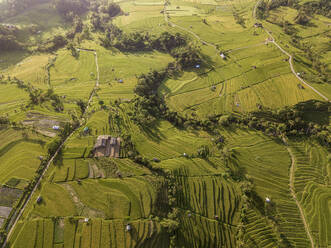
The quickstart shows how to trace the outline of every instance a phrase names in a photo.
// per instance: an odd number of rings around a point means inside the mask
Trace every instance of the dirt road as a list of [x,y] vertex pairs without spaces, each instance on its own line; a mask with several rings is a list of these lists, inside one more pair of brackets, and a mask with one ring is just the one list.
[[[17,213],[13,215],[11,222],[13,222],[13,224],[8,225],[10,226],[7,237],[2,247],[2,248],[6,248],[7,243],[11,236],[18,222],[26,208],[33,196],[36,192],[41,182],[49,168],[52,163],[64,145],[70,138],[74,134],[75,130],[73,130],[69,136],[64,140],[58,148],[55,153],[48,162],[41,175],[38,181],[35,185],[33,189],[25,202],[21,208]],[[99,86],[99,68],[98,63],[97,52],[83,49],[78,49],[81,50],[90,52],[94,52],[95,59],[97,71],[97,79],[94,87],[90,95],[87,106],[86,107],[84,113],[88,110],[89,104],[92,100],[95,93],[95,89]],[[84,123],[83,118],[80,123],[81,127]]]
[[290,148],[288,147],[287,146],[287,150],[291,158],[290,178],[289,185],[290,183],[290,191],[291,195],[295,202],[299,210],[301,218],[303,222],[306,233],[311,243],[311,247],[314,248],[315,248],[314,241],[312,236],[304,214],[304,212],[298,199],[297,199],[294,185],[295,177],[295,158]]

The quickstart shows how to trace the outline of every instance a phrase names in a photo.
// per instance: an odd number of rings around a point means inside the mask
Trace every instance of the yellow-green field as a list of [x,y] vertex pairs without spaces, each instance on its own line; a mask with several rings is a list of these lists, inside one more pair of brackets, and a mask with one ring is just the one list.
[[[331,97],[331,84],[319,83],[318,75],[303,50],[293,46],[292,36],[285,34],[282,24],[284,20],[292,24],[303,43],[311,46],[330,70],[330,19],[319,15],[312,16],[311,26],[305,27],[294,22],[299,11],[291,7],[281,7],[271,10],[267,19],[261,21],[266,29],[254,27],[253,10],[258,1],[192,0],[159,1],[155,0],[116,1],[124,12],[110,20],[125,33],[136,32],[149,35],[153,39],[165,31],[174,34],[178,32],[186,39],[188,44],[197,48],[203,63],[183,69],[173,52],[148,51],[122,52],[114,47],[107,49],[101,46],[106,31],[93,31],[89,11],[81,16],[84,24],[90,28],[90,39],[79,40],[77,36],[72,41],[79,54],[75,57],[70,49],[63,47],[52,53],[30,52],[40,43],[57,34],[64,35],[73,28],[56,10],[50,2],[38,4],[4,21],[25,28],[36,24],[39,34],[22,33],[21,40],[33,45],[24,51],[0,53],[0,105],[0,197],[3,188],[23,193],[28,200],[17,223],[13,228],[6,247],[47,248],[82,248],[185,247],[260,248],[311,247],[310,233],[316,247],[325,248],[331,246],[331,171],[327,136],[331,120],[318,106],[330,107],[325,103],[310,100],[324,100],[294,75],[286,55],[270,39],[266,30],[270,31],[278,44],[293,56],[294,69],[311,85],[326,96]],[[94,157],[93,150],[99,135],[108,135],[121,138],[119,158]],[[27,186],[36,179],[41,160],[46,159],[49,147],[55,139],[63,140],[63,147],[47,168],[38,186],[32,192]],[[167,69],[167,74],[162,81],[148,82],[153,90],[144,96],[134,94],[140,75]],[[298,108],[282,117],[291,121],[276,119],[286,110],[301,102],[312,103],[311,109]],[[301,126],[289,137],[285,137],[294,125]],[[13,78],[23,80],[25,89],[14,83]],[[6,204],[0,202],[0,207],[15,207],[16,203]],[[222,117],[235,119],[230,123],[222,123]],[[153,102],[156,106],[143,106],[147,102]],[[64,108],[56,109],[56,100]],[[270,126],[280,123],[274,131]],[[36,104],[34,94],[40,94]],[[0,221],[4,222],[6,217],[1,216]],[[174,66],[178,71],[172,73]]]

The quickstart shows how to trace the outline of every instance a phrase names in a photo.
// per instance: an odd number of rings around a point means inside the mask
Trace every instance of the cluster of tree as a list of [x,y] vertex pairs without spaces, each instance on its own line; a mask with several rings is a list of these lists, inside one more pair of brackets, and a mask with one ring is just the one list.
[[260,19],[264,19],[268,17],[269,13],[270,10],[275,9],[282,6],[293,6],[297,4],[296,1],[297,0],[262,0],[259,4],[256,10],[256,17]]
[[91,5],[90,9],[92,13],[90,17],[90,21],[94,30],[100,31],[104,31],[108,29],[108,28],[112,26],[111,21],[114,17],[118,16],[123,14],[123,12],[118,4],[114,3],[107,3],[109,4],[104,3],[102,4],[98,2],[94,1]]
[[39,45],[38,50],[38,51],[43,52],[53,52],[57,50],[66,46],[68,42],[66,38],[64,36],[60,35],[55,35],[55,36],[49,39],[45,42],[44,43]]
[[37,4],[48,2],[50,0],[9,0],[1,2],[0,3],[0,20],[16,15],[25,10]]
[[53,0],[53,3],[56,9],[60,14],[60,15],[64,17],[67,21],[72,22],[77,15],[81,15],[87,11],[89,7],[89,1],[85,0]]
[[114,25],[111,25],[107,30],[105,36],[100,39],[101,45],[107,48],[114,47],[124,52],[150,51],[155,50],[168,53],[176,59],[175,63],[169,65],[166,72],[175,71],[179,71],[185,68],[191,67],[202,63],[202,61],[199,50],[195,47],[190,46],[182,35],[178,33],[172,34],[168,32],[163,32],[159,37],[152,36],[147,33],[143,33],[135,32],[127,34]]
[[81,111],[81,115],[83,115],[85,112],[87,106],[87,102],[86,102],[81,99],[79,99],[76,103],[78,107],[79,107]]
[[234,10],[236,11],[233,11],[233,16],[236,21],[236,23],[240,25],[244,28],[246,28],[245,24],[245,20],[244,17],[239,14],[238,11]]
[[270,10],[275,9],[281,6],[287,6],[292,7],[298,10],[298,14],[295,19],[296,23],[303,25],[307,25],[314,14],[318,14],[323,15],[329,18],[331,17],[331,4],[329,0],[308,1],[303,4],[298,4],[298,0],[263,0],[257,8],[256,15],[258,19],[264,19],[268,17]]
[[307,112],[313,112],[328,116],[331,109],[331,104],[327,102],[313,101],[303,102],[293,106],[294,107],[287,107],[281,110],[273,111],[263,108],[259,112],[254,112],[246,116],[239,117],[231,115],[227,117],[227,125],[234,123],[247,126],[253,129],[260,130],[269,135],[283,139],[285,137],[310,137],[319,141],[321,145],[329,147],[331,143],[331,137],[329,134],[331,130],[331,127],[326,124],[320,123],[316,120],[310,120],[306,118]]
[[0,116],[0,125],[6,125],[10,123],[10,122],[8,118],[9,117],[4,116]]
[[39,105],[44,103],[48,101],[49,102],[51,102],[51,104],[57,112],[62,112],[64,109],[64,107],[60,97],[56,94],[54,92],[52,89],[49,89],[45,92],[44,92],[40,89],[29,88],[29,92],[30,102],[31,105]]
[[21,43],[18,39],[18,29],[16,26],[10,25],[10,27],[6,25],[1,25],[0,23],[0,52],[5,51],[21,50],[24,49],[24,44]]
[[141,126],[147,128],[153,126],[156,120],[161,119],[166,119],[170,121],[175,125],[181,127],[183,123],[183,119],[175,112],[171,112],[166,105],[163,99],[157,94],[157,90],[160,85],[167,75],[167,71],[162,71],[160,72],[154,71],[146,74],[140,75],[138,83],[134,91],[137,95],[133,100],[134,112],[135,114],[131,116],[131,119]]
[[30,101],[30,105],[38,105],[42,104],[46,102],[51,102],[51,105],[54,107],[55,111],[61,112],[64,108],[63,104],[60,97],[56,94],[54,92],[52,89],[48,89],[45,93],[43,90],[34,88],[31,84],[27,84],[23,81],[16,78],[12,78],[8,77],[6,82],[9,82],[13,84],[16,84],[18,88],[22,89],[28,92],[29,94]]
[[114,47],[122,51],[127,52],[146,51],[157,50],[163,52],[167,52],[171,53],[173,49],[187,45],[185,38],[179,33],[174,34],[174,35],[168,32],[164,32],[158,37],[152,36],[148,33],[135,32],[129,33],[125,33],[116,26],[112,24],[106,29],[105,36],[100,39],[102,45],[107,48]]
[[298,9],[299,9],[307,14],[307,15],[312,16],[313,14],[317,14],[325,16],[329,18],[331,18],[331,2],[328,0],[319,0],[317,1],[308,1],[302,4],[302,6],[297,5]]
[[[318,140],[322,146],[330,146],[331,142],[331,137],[329,134],[331,130],[330,126],[309,120],[304,116],[308,111],[312,111],[326,114],[331,111],[331,107],[330,103],[317,101],[300,103],[292,107],[289,107],[279,111],[272,111],[261,106],[260,111],[243,116],[226,115],[212,116],[205,120],[199,120],[193,115],[190,117],[184,117],[175,112],[170,111],[162,98],[157,95],[156,88],[160,85],[162,78],[156,71],[147,75],[139,82],[135,91],[139,96],[134,99],[134,107],[137,114],[131,118],[137,123],[144,127],[153,125],[157,119],[165,119],[172,123],[177,127],[181,127],[197,129],[201,129],[213,133],[219,125],[224,126],[228,126],[234,124],[247,126],[250,128],[263,131],[267,135],[281,138],[286,137],[311,137]],[[155,81],[149,80],[155,78]],[[145,79],[147,76],[148,80]]]

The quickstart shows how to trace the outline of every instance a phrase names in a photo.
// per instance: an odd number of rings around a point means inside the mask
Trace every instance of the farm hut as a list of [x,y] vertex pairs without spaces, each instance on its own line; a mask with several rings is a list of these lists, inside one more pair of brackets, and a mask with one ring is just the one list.
[[220,55],[222,59],[226,59],[226,57],[224,53],[221,53]]
[[89,130],[88,126],[87,128],[86,126],[84,129],[84,132],[88,132]]
[[123,79],[119,79],[118,81],[119,83],[123,83]]
[[256,66],[252,66],[253,70],[254,69],[258,68]]
[[87,223],[89,222],[89,218],[84,218],[84,222]]
[[271,202],[271,199],[268,197],[266,197],[265,200],[268,204],[269,203]]
[[41,160],[41,161],[45,158],[43,156],[39,156],[39,160]]
[[218,217],[220,216],[216,215],[214,216],[215,220],[218,220],[220,218]]
[[301,75],[298,71],[297,75],[300,76]]
[[158,158],[153,158],[153,161],[159,163],[160,161],[160,159]]
[[94,147],[93,149],[94,157],[112,157],[117,158],[119,157],[120,149],[120,138],[118,137],[116,138],[109,135],[102,135],[98,137]]
[[43,199],[40,195],[37,199],[37,204],[41,204],[43,200]]
[[198,69],[199,67],[200,69],[200,65],[198,64],[194,67]]
[[297,85],[299,89],[305,89],[303,85],[301,84],[299,84]]
[[187,153],[184,152],[183,155],[184,157],[188,157]]
[[131,225],[129,224],[127,224],[126,227],[126,231],[131,231],[132,229]]
[[61,128],[57,125],[55,125],[51,128],[53,128],[53,130],[59,130]]
[[263,27],[262,23],[255,23],[254,26],[256,28],[261,27],[262,28]]
[[215,91],[216,90],[216,86],[214,85],[213,86],[212,85],[210,89],[212,90],[210,91]]

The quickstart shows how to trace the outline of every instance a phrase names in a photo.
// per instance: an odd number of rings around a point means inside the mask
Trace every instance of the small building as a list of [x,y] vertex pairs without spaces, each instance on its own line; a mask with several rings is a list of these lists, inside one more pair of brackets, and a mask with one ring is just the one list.
[[262,23],[255,23],[254,26],[256,28],[263,28],[263,27]]
[[126,227],[126,231],[131,231],[132,229],[131,225],[129,224],[127,224]]
[[269,203],[271,202],[271,199],[268,197],[266,197],[265,200],[268,204]]
[[41,204],[43,200],[43,199],[40,195],[37,199],[37,204]]
[[120,149],[120,138],[118,137],[112,137],[109,135],[102,135],[98,137],[94,147],[93,150],[94,157],[112,157],[117,158],[119,157]]
[[200,65],[198,64],[194,67],[198,69],[199,67],[200,69]]
[[183,155],[184,157],[188,157],[187,153],[184,152]]
[[153,158],[153,161],[157,163],[161,162],[160,161],[160,159],[158,158]]
[[222,59],[226,59],[226,57],[224,53],[221,53],[220,55]]
[[299,84],[297,85],[299,89],[305,89],[303,85],[301,84]]
[[89,222],[89,218],[84,218],[84,222],[87,223]]
[[55,125],[51,128],[53,128],[53,130],[59,130],[61,128],[57,125]]

